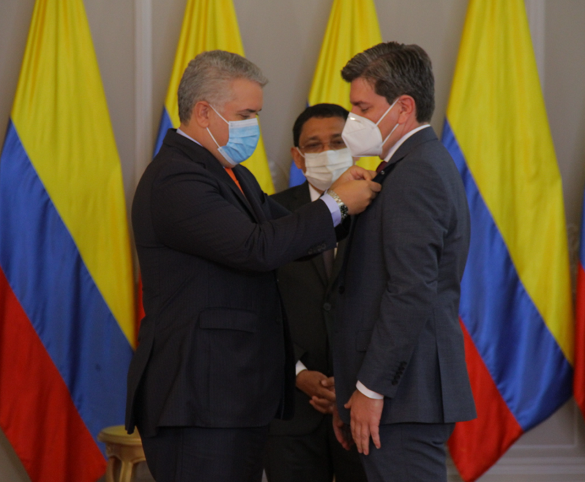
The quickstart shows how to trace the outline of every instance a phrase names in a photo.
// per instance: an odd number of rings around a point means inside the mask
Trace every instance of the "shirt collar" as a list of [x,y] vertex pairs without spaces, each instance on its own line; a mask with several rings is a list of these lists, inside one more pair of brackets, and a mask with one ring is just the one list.
[[176,131],[177,133],[201,146],[201,144],[197,141],[182,131],[181,130],[179,127]]
[[398,149],[406,140],[417,132],[425,128],[430,127],[430,124],[424,124],[410,131],[401,137],[391,149],[387,155],[384,159],[387,163]]
[[317,191],[309,182],[308,184],[310,195],[311,201],[314,201],[318,199],[323,195]]

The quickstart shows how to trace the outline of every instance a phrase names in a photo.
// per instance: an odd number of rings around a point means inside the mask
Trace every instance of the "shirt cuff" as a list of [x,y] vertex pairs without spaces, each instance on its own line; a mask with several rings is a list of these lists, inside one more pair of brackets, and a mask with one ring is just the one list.
[[328,208],[331,214],[333,222],[334,227],[338,226],[341,221],[341,212],[338,204],[329,194],[325,193],[319,198],[324,201]]
[[298,360],[295,367],[296,375],[298,375],[301,371],[306,370],[307,370],[306,366],[299,360],[299,362]]
[[383,395],[368,389],[358,380],[356,384],[356,388],[363,394],[367,397],[373,399],[383,399],[384,397]]

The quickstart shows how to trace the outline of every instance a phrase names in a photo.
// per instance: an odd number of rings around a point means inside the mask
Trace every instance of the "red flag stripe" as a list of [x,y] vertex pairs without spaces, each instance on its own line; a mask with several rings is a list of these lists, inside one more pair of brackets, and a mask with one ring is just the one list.
[[2,399],[0,406],[0,425],[22,462],[32,482],[45,482],[47,474],[51,474],[52,480],[74,480],[82,482],[93,482],[105,473],[106,461],[76,409],[66,385],[13,292],[2,270],[0,270],[0,325],[0,392]]
[[450,454],[462,477],[465,482],[474,482],[494,464],[523,433],[522,429],[516,420],[503,399],[464,325],[460,320],[465,342],[466,360],[478,415],[475,420],[457,423],[454,432],[449,441]]
[[[576,310],[575,354],[574,377],[574,397],[585,418],[585,273],[583,265],[579,262],[577,277]],[[581,238],[581,242],[584,243],[585,239]]]

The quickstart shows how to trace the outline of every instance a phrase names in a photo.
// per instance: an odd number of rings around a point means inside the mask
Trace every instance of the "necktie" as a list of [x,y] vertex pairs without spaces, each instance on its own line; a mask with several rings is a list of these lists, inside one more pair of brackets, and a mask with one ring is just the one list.
[[335,250],[334,248],[323,252],[322,254],[325,267],[325,271],[328,279],[329,278],[330,278],[332,273],[334,260],[335,256]]
[[388,162],[386,161],[381,161],[376,170],[377,174],[378,173],[384,169],[388,164]]
[[239,182],[236,177],[231,168],[225,168],[225,170],[235,183],[243,194],[244,194],[241,186]]

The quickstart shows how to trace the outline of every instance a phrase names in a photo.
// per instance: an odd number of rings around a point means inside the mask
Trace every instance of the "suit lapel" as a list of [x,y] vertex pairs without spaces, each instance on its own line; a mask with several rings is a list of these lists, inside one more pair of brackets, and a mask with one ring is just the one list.
[[[281,195],[286,195],[286,206],[289,210],[294,211],[307,204],[311,203],[311,196],[308,182],[306,181],[302,184],[286,191]],[[325,287],[328,282],[323,256],[320,255],[312,257],[309,261],[317,272]]]
[[[251,204],[231,178],[219,162],[209,151],[199,144],[177,133],[175,129],[169,129],[165,137],[164,142],[169,145],[182,150],[192,161],[201,165],[222,182],[233,192],[243,210],[253,219],[257,222],[259,221],[256,210],[254,210]],[[241,183],[240,178],[237,179]],[[262,216],[263,220],[266,217]]]
[[[326,287],[329,280],[326,272],[325,263],[322,255],[313,257],[310,261],[313,265],[318,274]],[[306,180],[301,187],[297,192],[299,202],[297,208],[305,204],[312,202],[311,197],[309,185]]]
[[[253,185],[253,181],[246,176],[243,170],[236,166],[233,171],[243,191],[243,195],[235,183],[232,181],[231,183],[235,188],[243,199],[252,210],[256,222],[261,223],[267,220],[265,213],[263,211],[257,198],[257,192],[254,191]],[[251,172],[249,176],[252,176]]]
[[[415,148],[419,145],[426,142],[437,140],[434,130],[430,126],[414,134],[405,141],[392,156],[390,164],[377,174],[373,181],[382,184],[398,164],[401,161]],[[350,251],[355,229],[361,214],[353,218],[343,256],[344,262],[341,268],[340,280],[345,277],[345,270]]]

